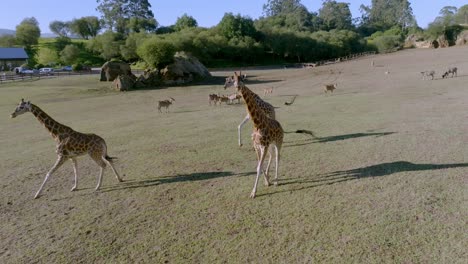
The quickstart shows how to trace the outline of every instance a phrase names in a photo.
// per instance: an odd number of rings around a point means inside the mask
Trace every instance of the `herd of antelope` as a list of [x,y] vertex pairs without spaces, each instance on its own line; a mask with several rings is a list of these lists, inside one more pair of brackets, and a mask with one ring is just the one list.
[[[447,78],[450,73],[452,78],[454,77],[454,74],[456,78],[457,76],[457,67],[449,67],[442,75],[442,79]],[[428,79],[431,77],[431,80],[434,80],[436,72],[433,70],[428,70],[430,71],[425,71],[421,72],[422,78],[423,80]]]

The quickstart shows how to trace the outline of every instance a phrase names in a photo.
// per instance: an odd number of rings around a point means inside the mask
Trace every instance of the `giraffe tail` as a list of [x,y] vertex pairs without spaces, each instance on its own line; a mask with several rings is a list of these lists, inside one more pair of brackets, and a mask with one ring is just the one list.
[[117,157],[111,157],[106,154],[105,159],[109,161],[111,161],[117,159]]

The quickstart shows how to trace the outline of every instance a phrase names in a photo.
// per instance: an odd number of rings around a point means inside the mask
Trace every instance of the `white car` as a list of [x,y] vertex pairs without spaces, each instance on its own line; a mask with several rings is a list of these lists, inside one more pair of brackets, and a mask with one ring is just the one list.
[[39,68],[39,73],[45,75],[53,75],[54,73],[54,69],[52,68],[41,68],[40,70]]

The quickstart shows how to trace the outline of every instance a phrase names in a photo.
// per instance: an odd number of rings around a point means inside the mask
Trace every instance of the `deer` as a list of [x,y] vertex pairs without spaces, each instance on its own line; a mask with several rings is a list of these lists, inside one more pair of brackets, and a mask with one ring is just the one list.
[[265,96],[268,94],[272,94],[273,92],[273,87],[269,87],[271,88],[265,88],[263,89],[264,95]]
[[337,88],[338,84],[336,83],[334,84],[328,84],[324,85],[324,89],[325,93],[329,93],[327,92],[329,91],[333,93],[333,91]]
[[171,99],[167,100],[159,101],[158,104],[158,110],[161,114],[162,113],[161,108],[164,107],[166,108],[166,112],[167,114],[169,110],[168,110],[170,105],[174,102],[175,102],[175,99],[171,97],[168,97]]
[[216,94],[209,94],[209,104],[210,106],[213,101],[214,105],[216,105],[218,100],[218,95]]
[[422,78],[424,81],[427,77],[428,79],[430,75],[431,76],[431,80],[433,80],[434,79],[435,71],[433,70],[429,71],[426,71],[420,72],[422,76]]

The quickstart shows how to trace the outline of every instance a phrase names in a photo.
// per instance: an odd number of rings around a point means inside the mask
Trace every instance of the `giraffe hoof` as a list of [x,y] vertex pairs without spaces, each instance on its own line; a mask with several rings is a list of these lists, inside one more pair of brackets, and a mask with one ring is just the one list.
[[34,199],[38,199],[40,195],[38,194],[37,193],[34,197]]
[[77,187],[75,186],[74,187],[73,186],[71,190],[72,192],[77,190]]
[[256,197],[256,193],[254,192],[252,192],[250,196],[250,198],[255,198]]
[[278,186],[278,182],[276,180],[274,183],[274,186]]

